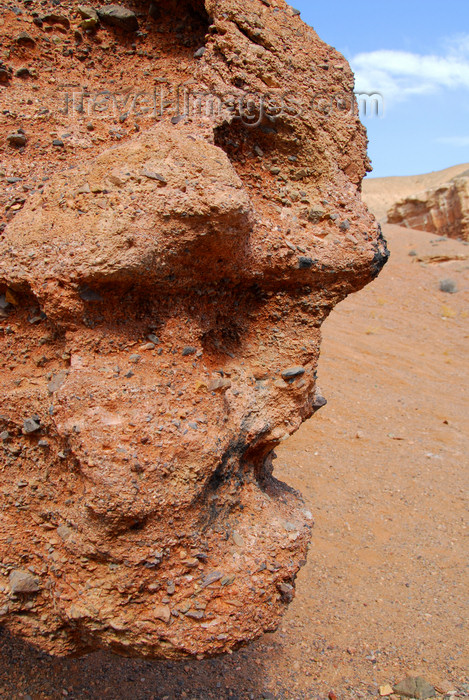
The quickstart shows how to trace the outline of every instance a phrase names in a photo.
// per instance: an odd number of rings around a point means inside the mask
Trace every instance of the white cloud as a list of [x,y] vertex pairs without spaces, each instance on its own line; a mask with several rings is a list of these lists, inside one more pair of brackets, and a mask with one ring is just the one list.
[[413,95],[434,93],[444,89],[458,89],[469,90],[469,35],[463,34],[446,41],[444,55],[422,55],[405,51],[383,50],[358,54],[351,59],[351,64],[355,72],[357,92],[380,92],[388,103],[403,100]]
[[444,43],[447,48],[447,52],[451,55],[462,56],[469,56],[469,34],[460,34],[446,39]]
[[442,137],[437,139],[437,142],[440,143],[460,148],[469,147],[469,136],[455,136],[451,137]]

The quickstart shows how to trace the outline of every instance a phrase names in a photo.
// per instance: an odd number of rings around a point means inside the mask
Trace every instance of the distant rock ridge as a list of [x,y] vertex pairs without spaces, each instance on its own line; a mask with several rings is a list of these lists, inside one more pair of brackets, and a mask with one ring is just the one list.
[[414,175],[379,177],[368,176],[362,182],[362,197],[367,206],[381,223],[386,223],[388,210],[396,203],[410,196],[445,185],[454,178],[467,176],[469,171],[469,163],[460,163],[460,164],[436,171]]
[[421,193],[409,196],[399,201],[389,209],[387,218],[389,223],[425,231],[439,235],[469,241],[469,171],[465,171],[462,175],[452,179],[446,184],[433,188]]

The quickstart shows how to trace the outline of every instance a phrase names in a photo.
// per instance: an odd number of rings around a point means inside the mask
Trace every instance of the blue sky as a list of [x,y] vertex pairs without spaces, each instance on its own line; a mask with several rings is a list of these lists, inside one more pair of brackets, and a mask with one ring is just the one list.
[[369,137],[369,152],[374,168],[371,176],[410,175],[433,171],[469,161],[469,0],[383,0],[328,0],[322,3],[315,0],[293,0],[293,6],[300,10],[303,20],[315,28],[319,36],[344,54],[356,73],[356,91],[382,93],[384,102],[383,116],[363,118]]

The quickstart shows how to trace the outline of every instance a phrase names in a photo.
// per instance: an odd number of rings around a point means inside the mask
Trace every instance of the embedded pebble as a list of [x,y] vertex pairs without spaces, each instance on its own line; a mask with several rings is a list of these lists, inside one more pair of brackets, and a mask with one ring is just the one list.
[[37,581],[30,572],[20,569],[10,571],[9,582],[11,591],[15,594],[25,594],[36,593],[40,590]]

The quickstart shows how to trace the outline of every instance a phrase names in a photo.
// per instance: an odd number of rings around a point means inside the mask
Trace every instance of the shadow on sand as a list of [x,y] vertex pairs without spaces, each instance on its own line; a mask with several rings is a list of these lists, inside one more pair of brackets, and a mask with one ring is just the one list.
[[37,700],[44,698],[51,700],[67,698],[78,700],[83,698],[119,700],[173,700],[181,698],[211,700],[221,700],[227,698],[244,700],[282,697],[266,692],[264,669],[268,662],[269,653],[277,644],[270,635],[230,655],[202,661],[190,660],[178,662],[150,661],[122,658],[101,651],[80,659],[61,659],[44,654],[21,640],[12,636],[0,626],[0,697],[11,700],[19,698]]

